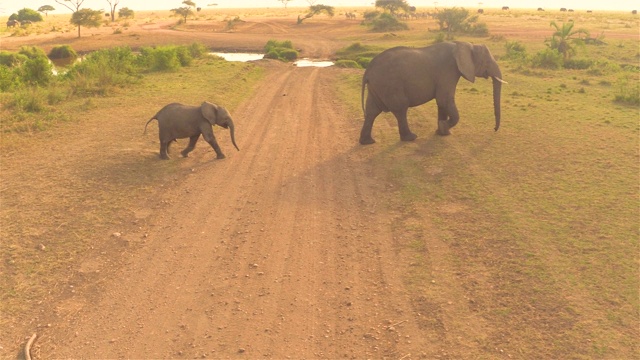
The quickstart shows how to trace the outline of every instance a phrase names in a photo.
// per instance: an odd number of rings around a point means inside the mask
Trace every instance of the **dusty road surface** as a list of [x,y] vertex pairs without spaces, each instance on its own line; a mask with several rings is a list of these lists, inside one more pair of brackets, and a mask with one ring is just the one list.
[[[136,231],[112,238],[115,244],[134,242],[132,250],[117,251],[123,258],[111,259],[105,252],[80,255],[78,269],[70,269],[63,298],[47,299],[35,317],[21,316],[25,329],[13,328],[16,332],[38,329],[39,336],[32,354],[37,358],[268,358],[436,358],[452,351],[447,337],[473,333],[472,326],[459,321],[461,333],[444,327],[442,313],[435,321],[432,307],[405,291],[404,274],[408,263],[395,245],[394,218],[387,203],[389,189],[383,172],[370,163],[368,153],[374,149],[357,145],[359,125],[341,109],[331,83],[341,70],[328,68],[299,68],[272,62],[256,96],[240,105],[233,114],[235,119],[253,119],[237,122],[240,152],[227,149],[227,160],[210,162],[211,150],[194,152],[190,159],[192,170],[173,186],[167,186],[160,199],[151,199],[132,210]],[[97,165],[96,151],[108,142],[138,118],[119,109],[108,122],[85,118],[88,133],[62,141],[46,140],[37,146],[54,151],[15,153],[4,164],[6,178],[52,180],[40,190],[60,188],[78,174],[78,169]],[[215,37],[218,45],[237,48],[257,33],[255,43],[263,44],[276,33],[287,32],[288,22],[266,22],[244,24],[247,36],[202,33],[200,41]],[[310,25],[301,33],[287,33],[287,38],[295,38],[313,58],[326,58],[341,44],[332,42],[320,25]],[[145,41],[194,42],[194,37],[155,26],[139,38]],[[78,50],[117,45],[109,33],[79,40],[67,39]],[[24,39],[24,43],[46,47],[65,39],[43,36]],[[7,343],[1,351],[9,357],[21,352]],[[24,175],[24,163],[39,169],[36,174]],[[20,47],[13,38],[2,46]],[[12,340],[19,342],[19,334],[12,333]],[[453,307],[457,314],[469,311]],[[442,296],[456,292],[455,286]]]
[[331,78],[336,75],[329,69],[276,66],[258,91],[261,95],[245,103],[233,114],[237,118],[262,119],[242,128],[241,150],[224,160],[200,163],[182,185],[169,191],[163,209],[148,209],[141,231],[147,245],[127,256],[125,266],[100,286],[100,295],[72,297],[58,305],[59,321],[39,344],[42,358],[94,357],[99,358],[213,358],[240,355],[249,358],[289,358],[400,357],[410,354],[434,356],[431,337],[418,327],[419,318],[404,291],[388,215],[379,195],[385,192],[384,183],[373,178],[376,170],[366,163],[366,149],[355,143],[356,128],[335,125],[347,123],[332,97]]

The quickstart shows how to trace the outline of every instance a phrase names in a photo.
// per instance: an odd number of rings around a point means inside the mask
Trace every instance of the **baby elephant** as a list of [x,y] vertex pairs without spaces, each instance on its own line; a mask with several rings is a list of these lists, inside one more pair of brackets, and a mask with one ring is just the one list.
[[190,138],[189,144],[181,153],[183,157],[187,157],[189,152],[193,151],[201,133],[206,142],[208,142],[217,154],[217,159],[221,159],[225,158],[217,142],[213,133],[212,126],[217,125],[229,129],[232,142],[235,147],[239,151],[234,138],[234,126],[233,121],[229,113],[225,108],[205,101],[199,106],[192,106],[176,103],[172,103],[165,106],[145,124],[145,134],[148,123],[155,119],[159,120],[158,121],[160,146],[160,159],[169,159],[168,150],[170,142],[180,138]]

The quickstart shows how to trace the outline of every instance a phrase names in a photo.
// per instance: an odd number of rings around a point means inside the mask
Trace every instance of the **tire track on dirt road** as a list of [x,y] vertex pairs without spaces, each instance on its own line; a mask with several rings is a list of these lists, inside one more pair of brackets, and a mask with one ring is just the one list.
[[274,64],[255,96],[234,111],[240,152],[229,153],[225,161],[207,161],[211,151],[193,151],[194,168],[182,185],[167,191],[165,213],[151,214],[143,231],[148,234],[145,245],[127,258],[127,266],[102,285],[102,297],[93,303],[79,296],[69,300],[75,311],[69,311],[41,342],[41,353],[53,358],[86,357],[173,358],[251,356],[310,358],[417,356],[431,346],[414,321],[410,297],[403,288],[403,275],[395,260],[390,222],[378,193],[384,190],[367,161],[367,150],[356,144],[354,124],[346,119],[333,95],[332,82],[340,69],[298,68]]

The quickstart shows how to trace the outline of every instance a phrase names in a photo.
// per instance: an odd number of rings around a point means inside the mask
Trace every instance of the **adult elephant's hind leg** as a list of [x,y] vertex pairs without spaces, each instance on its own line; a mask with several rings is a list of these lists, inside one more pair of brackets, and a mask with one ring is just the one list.
[[161,159],[166,160],[170,159],[168,155],[168,153],[169,143],[173,140],[167,141],[165,141],[161,140],[160,145],[160,157]]
[[365,117],[359,140],[360,144],[364,145],[376,143],[375,142],[371,135],[373,124],[377,116],[382,112],[372,99],[370,93],[366,100],[365,111]]
[[397,111],[392,111],[397,120],[398,124],[400,137],[402,141],[414,141],[418,136],[411,132],[408,124],[407,117],[407,113],[408,109],[407,108]]
[[184,157],[188,157],[188,154],[194,149],[197,142],[200,136],[200,134],[196,134],[198,135],[191,136],[190,139],[188,146],[183,150],[181,151],[181,155]]

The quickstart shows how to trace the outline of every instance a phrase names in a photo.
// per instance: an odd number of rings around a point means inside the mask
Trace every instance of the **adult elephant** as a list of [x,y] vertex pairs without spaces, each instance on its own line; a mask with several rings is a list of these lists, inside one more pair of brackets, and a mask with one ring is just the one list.
[[239,150],[236,144],[234,134],[234,123],[228,111],[223,107],[205,101],[199,106],[184,105],[179,103],[172,103],[165,106],[145,124],[145,134],[148,123],[155,119],[158,120],[160,147],[160,155],[161,159],[169,159],[168,152],[170,143],[180,138],[190,138],[189,144],[181,153],[183,157],[187,157],[189,152],[193,150],[201,134],[205,140],[215,151],[218,159],[225,158],[216,140],[212,128],[214,124],[230,130],[230,134],[233,145]]
[[10,27],[15,27],[20,25],[20,22],[18,20],[12,19],[13,20],[8,20],[6,24],[8,29]]
[[[401,141],[414,141],[417,136],[410,131],[407,119],[407,111],[409,107],[414,107],[435,99],[438,107],[438,129],[436,133],[440,135],[450,135],[449,129],[455,126],[459,120],[459,114],[454,100],[456,87],[461,76],[473,83],[476,77],[492,78],[495,121],[496,132],[500,125],[500,99],[502,76],[498,65],[488,49],[485,45],[475,45],[465,42],[444,42],[421,48],[397,47],[386,50],[375,57],[370,63],[363,76],[361,99],[365,117],[359,140],[361,144],[371,144],[375,142],[371,135],[374,120],[382,112],[392,112],[397,119]],[[366,102],[364,95],[366,85],[368,92]]]

